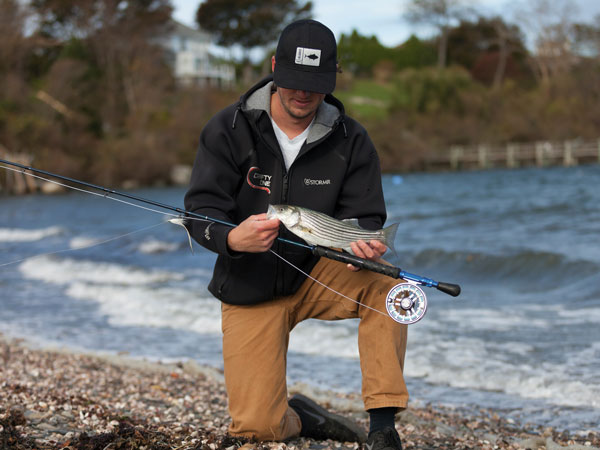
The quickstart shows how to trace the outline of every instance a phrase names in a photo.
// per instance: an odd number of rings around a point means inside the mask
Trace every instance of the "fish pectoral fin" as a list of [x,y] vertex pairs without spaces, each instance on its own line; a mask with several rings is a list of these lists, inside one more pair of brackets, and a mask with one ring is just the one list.
[[351,247],[346,247],[348,248],[342,248],[342,250],[343,250],[350,254],[354,256],[356,256]]
[[303,233],[307,235],[311,235],[313,234],[313,230],[309,227],[303,226],[299,224],[296,225],[295,230],[301,233]]

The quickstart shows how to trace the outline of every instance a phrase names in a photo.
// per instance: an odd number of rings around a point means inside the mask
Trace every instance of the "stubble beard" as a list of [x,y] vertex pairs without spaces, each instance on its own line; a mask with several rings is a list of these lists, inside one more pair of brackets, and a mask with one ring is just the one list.
[[[297,120],[302,120],[312,116],[316,113],[316,108],[312,109],[301,115],[297,113],[295,113],[282,97],[281,93],[278,92],[280,102],[287,114],[291,116],[293,118]],[[290,100],[290,104],[291,102],[293,100]]]

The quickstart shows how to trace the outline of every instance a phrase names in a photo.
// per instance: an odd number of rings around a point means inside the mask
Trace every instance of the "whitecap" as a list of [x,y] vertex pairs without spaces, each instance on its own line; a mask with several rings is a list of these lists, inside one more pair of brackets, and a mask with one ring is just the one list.
[[76,282],[68,287],[66,294],[72,298],[97,302],[101,313],[108,317],[109,322],[113,325],[126,326],[165,327],[196,332],[202,334],[219,334],[221,330],[220,311],[220,303],[208,295],[197,294],[187,290],[178,288],[154,288],[150,286],[131,285],[127,286],[107,285],[99,285],[83,282]]
[[50,227],[41,229],[29,229],[7,228],[0,228],[0,242],[27,242],[40,240],[52,236],[63,234],[65,229],[57,226]]
[[99,239],[86,237],[77,237],[72,239],[71,238],[69,245],[70,249],[76,250],[77,249],[81,249],[93,246],[103,242]]
[[405,368],[405,376],[419,378],[435,385],[504,393],[530,399],[541,399],[553,404],[575,407],[600,407],[600,382],[582,383],[582,376],[574,376],[573,372],[581,368],[569,364],[563,365],[523,357],[535,349],[518,342],[507,341],[493,345],[483,340],[475,338],[459,337],[452,340],[434,340],[429,336],[417,336],[419,347],[409,347]]
[[70,259],[59,259],[46,256],[41,257],[27,260],[21,264],[19,268],[24,277],[59,285],[67,285],[77,281],[84,281],[98,284],[141,285],[181,280],[185,277],[181,274],[159,270],[149,270],[112,263]]
[[552,322],[543,318],[536,314],[528,314],[523,309],[518,314],[513,307],[499,307],[491,309],[479,308],[462,308],[448,309],[444,311],[444,323],[453,323],[455,327],[471,331],[483,331],[487,330],[506,331],[526,327],[530,328],[532,327],[544,329],[552,327]]
[[148,240],[141,243],[138,247],[138,251],[145,254],[154,254],[158,253],[171,252],[177,250],[179,246],[177,243],[166,242],[157,240]]

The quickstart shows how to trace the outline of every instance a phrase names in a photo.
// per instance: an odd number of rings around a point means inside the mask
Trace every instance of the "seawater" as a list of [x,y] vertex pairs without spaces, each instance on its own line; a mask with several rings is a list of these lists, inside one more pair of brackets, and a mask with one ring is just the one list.
[[[383,181],[390,222],[400,223],[391,262],[409,272],[462,285],[463,292],[457,299],[425,287],[429,303],[426,318],[410,327],[405,371],[412,402],[468,409],[491,408],[521,424],[543,425],[573,431],[600,430],[600,191],[600,166],[436,174],[386,175]],[[8,336],[24,337],[37,343],[59,345],[81,350],[127,352],[135,356],[167,360],[192,360],[221,369],[220,305],[206,290],[216,256],[196,245],[192,255],[184,229],[166,222],[167,215],[80,193],[53,196],[0,197],[0,331]],[[288,374],[290,383],[299,381],[330,390],[360,392],[361,381],[356,340],[358,322],[353,320],[334,322],[308,321],[298,326],[291,335]],[[181,207],[184,188],[158,188],[132,192],[140,196]]]

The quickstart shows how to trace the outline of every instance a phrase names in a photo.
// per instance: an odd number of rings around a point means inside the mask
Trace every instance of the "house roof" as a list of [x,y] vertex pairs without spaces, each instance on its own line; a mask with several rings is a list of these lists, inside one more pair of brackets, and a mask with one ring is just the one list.
[[212,42],[212,35],[204,30],[196,29],[183,24],[175,20],[171,19],[171,24],[172,28],[170,32],[171,35],[177,35],[196,40],[200,40],[208,42]]

